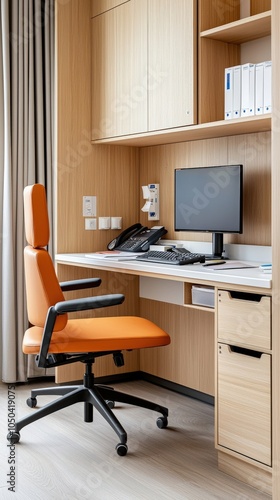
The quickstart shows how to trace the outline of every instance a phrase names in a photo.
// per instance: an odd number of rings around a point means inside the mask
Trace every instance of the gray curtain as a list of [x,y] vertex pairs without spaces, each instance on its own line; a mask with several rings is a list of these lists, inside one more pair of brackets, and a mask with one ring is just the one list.
[[[1,163],[0,176],[0,202],[2,207],[0,256],[1,260],[0,275],[1,319],[1,373],[3,382],[25,381],[30,376],[40,376],[44,374],[42,370],[37,369],[32,356],[28,358],[22,354],[22,340],[24,332],[28,325],[26,310],[23,259],[23,249],[26,243],[24,234],[23,203],[22,193],[25,186],[37,182],[44,184],[46,188],[52,228],[53,174],[54,143],[53,138],[54,76],[54,0],[0,0],[0,159]],[[52,251],[52,238],[49,249]]]

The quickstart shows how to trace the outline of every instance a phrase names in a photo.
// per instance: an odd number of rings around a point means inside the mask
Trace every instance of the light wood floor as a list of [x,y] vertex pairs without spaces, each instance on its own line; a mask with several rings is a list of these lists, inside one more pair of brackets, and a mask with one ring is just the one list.
[[[34,423],[22,429],[20,442],[16,446],[16,493],[7,492],[7,474],[9,470],[8,460],[9,450],[6,439],[7,429],[7,386],[0,383],[1,427],[0,458],[1,463],[0,482],[0,499],[40,500],[49,499],[80,500],[84,499],[105,500],[246,500],[267,499],[271,498],[222,473],[217,470],[217,457],[214,448],[214,410],[212,406],[172,392],[145,382],[118,383],[118,389],[136,394],[142,397],[156,401],[170,409],[169,424],[168,429],[158,429],[156,425],[157,414],[149,411],[123,405],[115,410],[117,415],[128,434],[128,454],[124,457],[119,457],[115,450],[118,438],[101,416],[95,410],[93,423],[89,424],[83,422],[83,405],[76,405]],[[25,402],[34,384],[16,386],[16,402],[17,418],[34,410],[27,407]],[[37,399],[40,406],[54,398],[45,396]]]

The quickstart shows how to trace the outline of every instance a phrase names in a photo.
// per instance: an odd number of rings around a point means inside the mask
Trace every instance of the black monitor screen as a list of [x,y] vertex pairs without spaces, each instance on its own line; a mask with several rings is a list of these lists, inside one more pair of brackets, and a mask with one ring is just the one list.
[[194,231],[218,233],[242,233],[242,165],[227,165],[225,166],[218,166],[175,169],[175,231]]

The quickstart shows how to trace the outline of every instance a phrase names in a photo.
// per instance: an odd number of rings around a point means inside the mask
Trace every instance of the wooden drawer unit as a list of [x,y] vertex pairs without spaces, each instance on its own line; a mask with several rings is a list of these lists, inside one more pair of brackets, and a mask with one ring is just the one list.
[[217,444],[262,463],[271,466],[271,355],[218,343],[218,389],[217,412]]
[[258,349],[271,349],[271,297],[241,292],[231,292],[223,290],[218,290],[218,314],[217,319],[218,339],[226,341],[228,343],[239,344],[252,347]]

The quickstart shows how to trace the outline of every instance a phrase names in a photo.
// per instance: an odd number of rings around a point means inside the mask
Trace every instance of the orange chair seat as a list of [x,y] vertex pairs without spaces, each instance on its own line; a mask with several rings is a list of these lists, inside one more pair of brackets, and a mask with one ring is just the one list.
[[[66,326],[62,331],[53,332],[48,352],[51,353],[69,353],[114,351],[136,349],[168,345],[170,342],[170,337],[161,329],[147,319],[131,316],[118,316],[120,317],[105,318],[69,319]],[[23,343],[23,352],[26,354],[39,354],[42,339],[43,329],[39,327],[33,326],[25,332]]]

